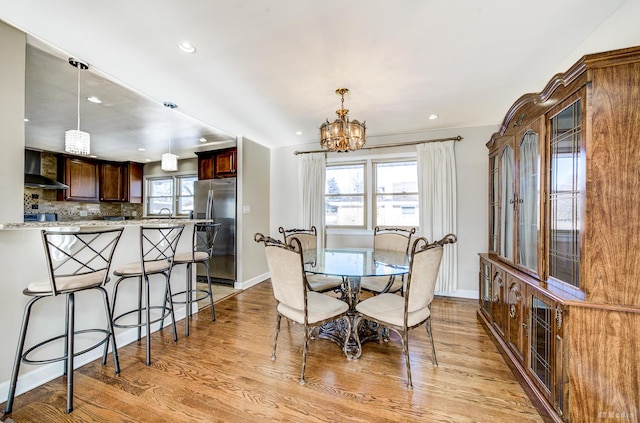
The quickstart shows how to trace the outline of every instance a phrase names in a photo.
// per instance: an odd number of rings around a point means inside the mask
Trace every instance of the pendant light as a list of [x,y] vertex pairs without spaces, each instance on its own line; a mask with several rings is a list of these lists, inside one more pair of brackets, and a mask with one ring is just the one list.
[[[171,153],[171,129],[169,135],[169,149],[168,153],[162,154],[161,165],[161,169],[164,171],[178,171],[177,160],[178,156]],[[178,107],[176,104],[169,102],[165,102],[164,106],[172,110]]]
[[80,71],[89,69],[88,65],[73,58],[69,58],[69,63],[73,66],[77,68],[77,129],[65,131],[65,152],[72,154],[83,155],[90,155],[90,134],[80,130]]

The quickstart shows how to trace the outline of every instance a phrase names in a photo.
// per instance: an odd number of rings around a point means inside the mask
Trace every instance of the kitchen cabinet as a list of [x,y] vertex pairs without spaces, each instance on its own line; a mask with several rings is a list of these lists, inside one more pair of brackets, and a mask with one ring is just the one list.
[[117,202],[142,203],[143,164],[131,162],[100,162],[100,201],[109,202]]
[[480,255],[480,298],[478,316],[542,413],[553,422],[591,422],[613,415],[637,420],[640,395],[637,372],[628,372],[630,364],[640,362],[640,285],[636,282],[640,271],[640,225],[635,224],[640,213],[640,192],[637,188],[640,171],[640,150],[637,143],[640,129],[640,47],[586,55],[565,72],[554,76],[541,92],[522,95],[509,109],[499,130],[488,142],[488,252]]
[[236,157],[237,155],[236,148],[231,148],[233,149],[223,150],[215,154],[215,177],[217,178],[232,177],[236,176]]
[[207,151],[203,152],[196,152],[198,159],[198,180],[232,177],[235,177],[237,173],[237,148],[233,148]]
[[59,201],[72,201],[95,202],[99,202],[99,182],[98,165],[96,161],[81,158],[66,156],[60,156],[58,159],[58,179],[70,187],[65,190],[58,190],[57,196]]
[[125,167],[122,163],[114,162],[102,162],[99,164],[100,172],[99,189],[100,193],[99,197],[101,201],[106,201],[121,202],[125,200],[124,196],[125,176]]

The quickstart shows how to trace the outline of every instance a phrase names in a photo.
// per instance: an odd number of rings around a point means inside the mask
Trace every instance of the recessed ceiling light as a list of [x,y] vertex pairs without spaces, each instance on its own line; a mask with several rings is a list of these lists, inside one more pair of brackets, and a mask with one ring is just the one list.
[[94,96],[91,96],[87,98],[87,100],[93,103],[100,104],[103,102],[98,98]]
[[150,162],[152,160],[147,158],[145,160],[146,162]]
[[28,118],[24,118],[24,122],[29,122],[29,119]]
[[436,114],[432,114],[428,116],[428,119],[431,120],[437,119],[440,116]]
[[205,143],[203,142],[207,142],[207,139],[203,137],[199,139],[199,141]]
[[301,135],[304,133],[302,131],[298,131],[297,130],[296,135]]
[[144,148],[139,148],[136,150],[141,151],[146,151],[146,149]]
[[96,155],[91,155],[88,157],[94,158],[98,158],[98,156]]
[[196,50],[195,46],[191,45],[189,42],[183,41],[178,44],[179,49],[186,53],[194,53]]

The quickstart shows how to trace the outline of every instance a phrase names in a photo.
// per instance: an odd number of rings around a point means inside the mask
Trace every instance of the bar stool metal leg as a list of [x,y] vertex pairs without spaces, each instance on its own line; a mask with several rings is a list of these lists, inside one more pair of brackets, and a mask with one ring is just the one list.
[[73,390],[74,368],[74,344],[75,302],[75,298],[74,293],[67,294],[68,316],[68,325],[66,329],[67,333],[66,340],[66,361],[65,361],[67,373],[67,407],[66,412],[70,414],[73,410]]
[[7,402],[5,408],[5,414],[11,414],[13,403],[15,396],[18,375],[24,349],[25,340],[32,306],[35,302],[44,297],[33,297],[27,304],[24,311],[17,349],[12,372]]

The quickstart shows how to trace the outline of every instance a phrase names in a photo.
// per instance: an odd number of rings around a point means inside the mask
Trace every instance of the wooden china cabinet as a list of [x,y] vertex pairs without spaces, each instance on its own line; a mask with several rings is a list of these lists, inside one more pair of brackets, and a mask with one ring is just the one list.
[[542,413],[557,422],[640,421],[640,194],[640,46],[585,56],[566,72],[555,76],[540,93],[522,95],[509,109],[500,129],[489,141],[489,219],[488,252],[480,255],[480,296],[478,316]]

